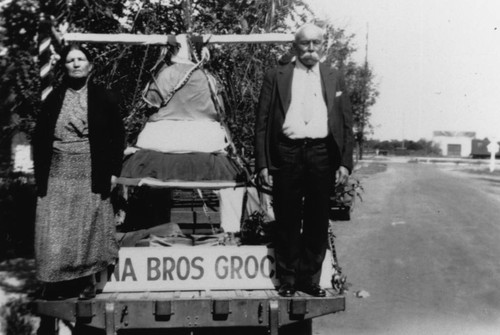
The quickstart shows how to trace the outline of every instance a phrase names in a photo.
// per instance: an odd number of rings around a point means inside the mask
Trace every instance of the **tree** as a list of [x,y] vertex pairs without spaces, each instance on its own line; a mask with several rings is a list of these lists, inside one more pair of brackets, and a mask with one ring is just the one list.
[[[270,1],[242,0],[229,1],[195,0],[172,1],[158,0],[110,0],[46,0],[41,3],[43,13],[53,17],[56,25],[67,23],[69,32],[153,34],[177,34],[181,33],[204,34],[240,34],[274,32],[290,32],[289,21],[295,22],[296,27],[315,17],[302,0],[274,0]],[[289,52],[289,46],[255,44],[251,45],[227,45],[210,47],[211,59],[207,67],[218,79],[223,87],[223,98],[226,109],[224,119],[233,134],[237,150],[247,158],[253,157],[253,140],[254,109],[257,102],[264,71],[276,65],[281,56]],[[151,69],[159,59],[161,48],[157,46],[138,46],[111,44],[90,44],[86,45],[95,56],[94,80],[118,92],[122,99],[121,103],[122,115],[125,121],[130,144],[135,138],[151,111],[142,101],[141,91],[153,75]],[[9,77],[10,83],[19,82],[16,92],[22,99],[24,108],[16,107],[21,117],[15,126],[8,120],[1,125],[31,130],[39,103],[39,89],[38,68],[35,61],[36,53],[35,30],[25,27],[28,38],[19,37],[19,42],[28,45],[29,56],[19,57],[21,49],[9,44],[9,53],[16,62],[11,62],[11,76],[21,76],[22,80]],[[341,67],[346,73],[348,87],[353,90],[351,97],[355,114],[360,115],[357,97],[364,94],[361,83],[367,80],[358,77],[363,74],[349,58],[353,50],[350,43],[352,36],[347,36],[344,30],[329,29],[330,42],[328,56],[331,63]],[[34,27],[38,16],[37,0],[13,0],[8,6],[9,14],[4,16],[8,28],[14,24],[15,18],[23,18],[25,24]],[[365,113],[365,118],[355,117],[355,124],[368,124],[369,113]],[[13,112],[12,106],[2,110],[2,116]],[[60,73],[55,70],[54,84],[59,83]],[[8,31],[15,32],[17,28]]]
[[371,116],[370,107],[374,105],[379,94],[379,93],[374,82],[374,75],[371,68],[366,64],[361,66],[351,62],[347,65],[346,77],[347,85],[349,89],[352,108],[353,112],[354,132],[355,141],[357,146],[358,159],[363,159],[363,145],[367,137],[372,131],[372,126],[369,121]]
[[[100,1],[88,2],[76,1],[70,7],[66,1],[53,0],[48,2],[46,9],[52,15],[68,21],[70,31],[101,33],[168,34],[176,34],[189,32],[195,34],[240,34],[272,32],[286,32],[288,28],[285,21],[303,1],[223,1],[200,0],[196,1],[127,1],[120,6],[118,2]],[[287,52],[288,47],[281,45],[256,45],[227,45],[210,47],[211,59],[207,67],[218,79],[223,87],[223,98],[226,109],[225,121],[233,134],[237,134],[233,139],[239,152],[248,158],[253,157],[253,141],[254,107],[257,102],[263,73],[267,69],[276,65],[280,56]],[[93,54],[98,55],[96,59],[94,80],[116,90],[123,96],[122,107],[130,142],[133,142],[150,111],[142,102],[141,91],[154,74],[149,71],[159,58],[161,48],[153,46],[94,45],[90,44]]]
[[0,40],[3,45],[1,48],[0,65],[0,146],[4,148],[10,146],[10,138],[17,129],[30,132],[34,123],[33,119],[39,104],[39,95],[37,94],[39,86],[39,73],[36,60],[37,50],[35,39],[38,20],[38,1],[32,0],[19,0],[0,5],[0,13],[2,29],[0,31]]
[[408,153],[412,155],[425,156],[441,156],[441,151],[438,145],[432,141],[428,141],[424,139],[420,139],[417,141],[409,140],[405,140],[399,141],[400,140],[383,141],[370,139],[365,141],[365,148],[372,150],[383,150],[389,153],[394,153],[398,149],[405,147]]
[[358,64],[351,60],[351,56],[356,50],[352,43],[353,35],[347,35],[344,29],[327,28],[328,36],[331,43],[327,51],[327,62],[338,68],[344,73],[353,113],[353,121],[355,141],[357,145],[358,158],[362,160],[363,144],[367,137],[372,131],[372,126],[370,122],[371,113],[369,108],[374,105],[379,94],[376,86],[374,73],[366,59],[363,65]]

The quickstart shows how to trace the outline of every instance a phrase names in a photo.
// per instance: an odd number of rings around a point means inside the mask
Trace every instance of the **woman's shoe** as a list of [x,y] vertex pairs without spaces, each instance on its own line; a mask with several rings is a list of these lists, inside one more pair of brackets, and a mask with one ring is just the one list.
[[96,295],[96,283],[94,275],[90,275],[86,284],[79,294],[78,300],[88,300],[94,298]]
[[81,300],[88,300],[96,297],[96,290],[95,285],[90,285],[90,284],[84,288],[80,293],[78,299]]
[[62,282],[46,283],[44,284],[40,298],[46,300],[62,300],[66,299],[70,297],[68,294],[67,283],[63,281]]

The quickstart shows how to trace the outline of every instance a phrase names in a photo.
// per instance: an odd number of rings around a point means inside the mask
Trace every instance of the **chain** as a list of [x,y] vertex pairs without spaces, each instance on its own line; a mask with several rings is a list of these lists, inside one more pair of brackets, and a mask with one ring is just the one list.
[[332,265],[334,270],[334,274],[332,276],[331,281],[333,288],[337,290],[342,295],[347,289],[346,280],[346,276],[342,274],[342,269],[339,264],[336,252],[335,246],[335,242],[334,240],[336,237],[333,232],[333,222],[335,221],[330,220],[329,224],[328,233],[329,237],[328,240],[330,249],[332,253],[333,260],[332,261]]

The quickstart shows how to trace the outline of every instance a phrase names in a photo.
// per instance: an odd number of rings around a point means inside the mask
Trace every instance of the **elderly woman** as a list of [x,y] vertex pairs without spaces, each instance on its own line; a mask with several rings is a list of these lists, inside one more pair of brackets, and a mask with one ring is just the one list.
[[61,62],[65,70],[64,83],[48,96],[44,103],[36,125],[33,141],[35,173],[38,197],[35,234],[36,278],[45,283],[44,296],[48,299],[76,296],[86,300],[95,296],[95,280],[94,275],[114,263],[118,253],[115,237],[114,216],[109,197],[112,182],[120,172],[124,145],[124,130],[117,102],[109,91],[88,81],[92,67],[92,59],[88,51],[81,46],[70,45],[61,53]]

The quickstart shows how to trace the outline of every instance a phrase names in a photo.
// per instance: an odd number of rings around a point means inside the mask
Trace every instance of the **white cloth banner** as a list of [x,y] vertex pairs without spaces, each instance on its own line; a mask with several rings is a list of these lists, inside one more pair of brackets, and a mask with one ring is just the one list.
[[[119,252],[119,261],[114,273],[101,272],[98,278],[98,288],[106,292],[174,291],[252,289],[274,289],[278,284],[276,277],[274,251],[264,246],[176,246],[174,247],[149,247],[121,248]],[[326,288],[331,288],[330,280],[333,274],[332,257],[328,250],[324,262],[320,284]]]

